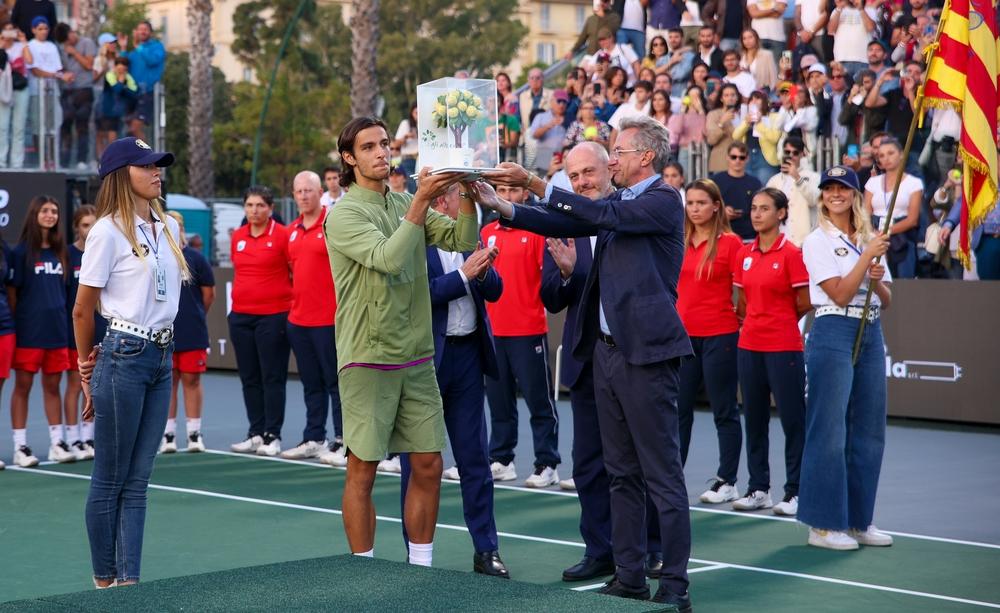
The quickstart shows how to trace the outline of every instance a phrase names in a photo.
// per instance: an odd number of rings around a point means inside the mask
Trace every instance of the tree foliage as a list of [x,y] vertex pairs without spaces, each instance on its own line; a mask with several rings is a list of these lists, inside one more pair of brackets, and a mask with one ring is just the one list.
[[136,26],[141,22],[148,19],[147,14],[147,6],[145,3],[115,2],[113,6],[108,8],[105,14],[105,22],[102,27],[102,31],[116,34],[121,33],[127,34],[131,38],[132,33]]

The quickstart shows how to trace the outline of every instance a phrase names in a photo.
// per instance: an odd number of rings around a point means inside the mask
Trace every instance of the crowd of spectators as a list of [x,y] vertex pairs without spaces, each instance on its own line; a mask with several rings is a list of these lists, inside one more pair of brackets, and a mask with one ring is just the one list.
[[[893,215],[893,245],[888,258],[892,274],[898,277],[963,277],[955,256],[957,237],[954,227],[961,180],[957,149],[961,128],[961,117],[952,109],[928,109],[906,160],[900,156],[914,113],[916,94],[926,75],[923,50],[934,41],[942,0],[616,0],[594,0],[594,12],[565,56],[572,64],[559,88],[548,88],[541,68],[530,69],[526,86],[518,95],[508,74],[497,74],[501,159],[517,159],[540,174],[561,181],[562,153],[580,142],[594,141],[612,151],[622,117],[650,115],[669,129],[674,157],[688,180],[711,177],[722,187],[733,229],[749,240],[753,233],[747,221],[751,194],[764,185],[780,188],[790,197],[788,237],[799,244],[816,224],[819,166],[842,163],[856,170],[866,191],[865,205],[878,222],[885,215],[894,180],[885,173],[901,167],[906,173]],[[992,213],[981,233],[1000,237],[1000,213]],[[993,278],[1000,254],[990,254],[985,278]],[[963,276],[976,278],[976,266]]]
[[75,168],[81,171],[96,170],[96,161],[110,141],[128,135],[143,139],[153,114],[153,92],[163,73],[166,56],[162,43],[154,37],[151,24],[142,21],[130,35],[102,33],[96,41],[81,35],[66,23],[57,22],[51,0],[18,0],[7,20],[0,20],[0,168]]

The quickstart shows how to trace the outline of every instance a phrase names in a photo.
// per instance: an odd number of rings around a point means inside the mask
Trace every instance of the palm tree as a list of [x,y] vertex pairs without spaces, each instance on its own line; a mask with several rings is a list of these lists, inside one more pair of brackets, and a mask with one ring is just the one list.
[[189,191],[194,197],[205,198],[211,196],[214,190],[214,170],[212,156],[212,120],[213,98],[212,58],[214,53],[211,34],[212,0],[189,0],[187,8],[187,19],[191,37],[191,49],[189,57],[188,141],[189,145]]
[[103,4],[101,0],[78,0],[77,7],[78,14],[76,30],[81,37],[85,37],[95,41],[98,37],[100,26],[100,20]]
[[376,72],[376,57],[379,34],[379,0],[352,0],[352,12],[350,24],[352,36],[351,112],[354,117],[374,115],[378,88],[378,82]]

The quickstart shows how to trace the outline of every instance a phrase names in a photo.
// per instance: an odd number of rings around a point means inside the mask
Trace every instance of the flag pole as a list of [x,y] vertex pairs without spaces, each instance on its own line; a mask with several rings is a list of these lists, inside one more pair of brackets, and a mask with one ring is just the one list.
[[[893,220],[893,213],[909,155],[911,150],[917,126],[922,120],[924,101],[924,82],[917,89],[913,115],[901,157],[901,165],[897,173],[893,190],[883,224],[882,233],[889,236]],[[858,329],[853,349],[852,364],[856,364],[860,353],[861,343],[868,319],[867,316],[876,283],[876,280],[869,280],[860,325]],[[928,48],[926,64],[929,68],[940,38],[940,34],[945,22],[945,13],[950,9],[950,1],[945,3],[935,36],[934,41]],[[881,263],[882,257],[875,258],[875,264]]]

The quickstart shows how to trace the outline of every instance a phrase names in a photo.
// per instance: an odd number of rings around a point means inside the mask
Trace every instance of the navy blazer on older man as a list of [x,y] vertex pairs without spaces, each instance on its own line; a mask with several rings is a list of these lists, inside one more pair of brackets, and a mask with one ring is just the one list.
[[628,362],[634,365],[645,365],[693,354],[690,341],[676,310],[677,281],[684,254],[683,231],[684,210],[677,191],[658,179],[635,200],[621,201],[622,189],[605,200],[594,200],[554,187],[547,205],[517,207],[513,220],[500,219],[502,224],[531,230],[548,236],[583,237],[598,234],[593,266],[586,280],[575,326],[575,345],[572,349],[574,357],[582,361],[590,360],[599,334],[599,301],[603,301],[610,331]]
[[[466,287],[458,270],[445,275],[436,246],[427,247],[427,261],[432,310],[432,332],[435,349],[434,359],[436,370],[440,371],[447,326],[448,310],[448,302],[466,296]],[[470,279],[468,284],[469,292],[476,306],[477,318],[477,331],[482,368],[485,375],[496,378],[497,374],[497,365],[492,330],[485,306],[485,301],[494,302],[500,298],[503,288],[502,281],[494,268],[490,267],[483,280]],[[472,252],[464,252],[463,257],[468,258]]]

